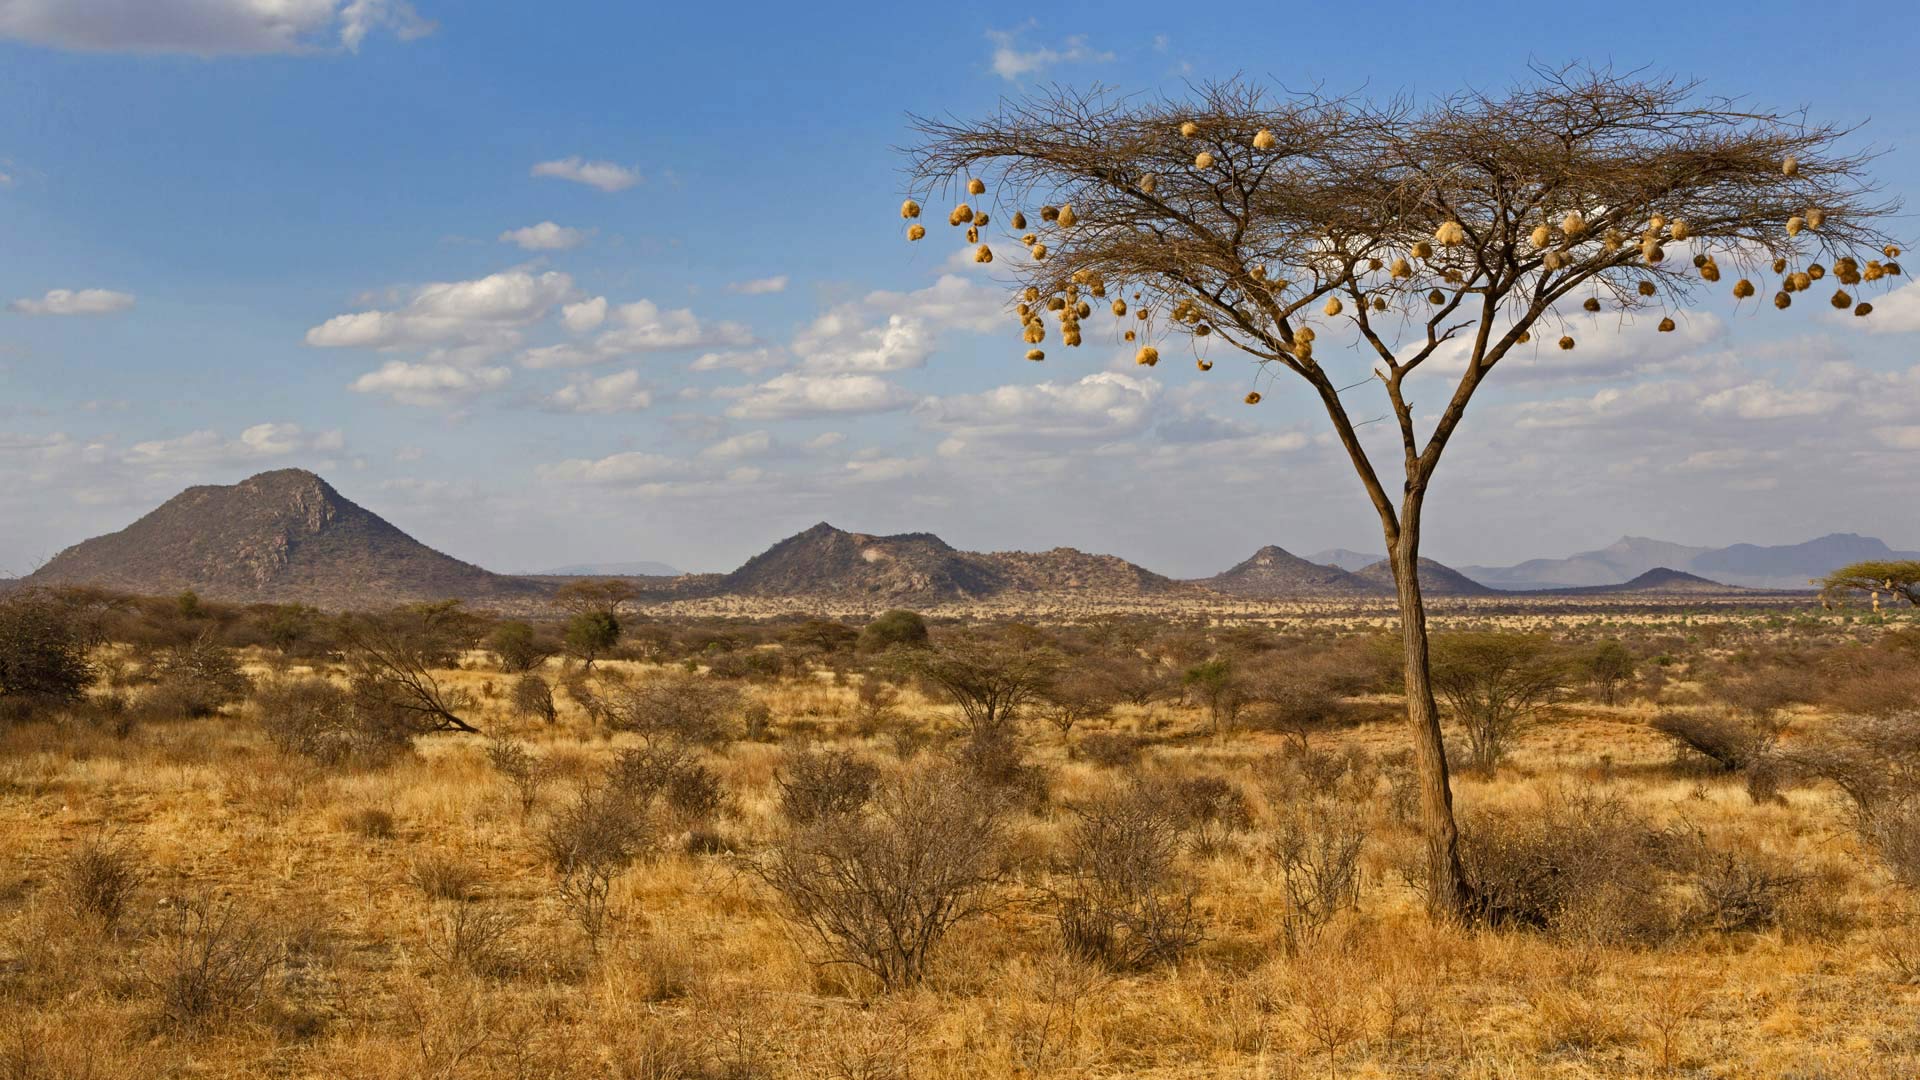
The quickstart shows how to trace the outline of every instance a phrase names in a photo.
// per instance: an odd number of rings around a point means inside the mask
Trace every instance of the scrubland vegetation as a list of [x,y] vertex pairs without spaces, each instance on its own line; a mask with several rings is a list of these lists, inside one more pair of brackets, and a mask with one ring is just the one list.
[[887,615],[869,620],[649,621],[587,587],[549,620],[499,621],[446,604],[340,618],[305,610],[70,592],[13,594],[0,611],[0,1078],[210,1076],[739,1078],[1546,1076],[1902,1077],[1920,1070],[1920,640],[1912,610],[1438,611],[1432,651],[1477,919],[1466,926],[1428,919],[1396,634],[1311,616],[1237,625],[1204,618],[1107,618],[1054,626]]

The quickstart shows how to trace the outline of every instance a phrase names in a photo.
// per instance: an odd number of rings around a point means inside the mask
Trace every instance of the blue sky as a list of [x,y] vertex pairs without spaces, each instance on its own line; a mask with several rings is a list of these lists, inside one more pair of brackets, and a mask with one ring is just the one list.
[[[907,15],[896,7],[736,7],[374,0],[0,0],[0,236],[0,572],[25,572],[66,544],[122,525],[181,487],[299,464],[439,548],[502,570],[642,558],[718,570],[819,519],[863,531],[932,530],[963,547],[1109,550],[1171,574],[1211,573],[1264,545],[1378,548],[1377,526],[1309,404],[1289,387],[1247,410],[1248,367],[1165,364],[1144,375],[1111,345],[1028,365],[992,278],[960,260],[945,234],[907,246],[896,213],[906,112],[973,113],[1054,80],[1178,95],[1184,80],[1244,73],[1299,86],[1423,95],[1519,79],[1530,61],[1590,60],[1702,78],[1712,90],[1867,126],[1890,194],[1920,195],[1920,111],[1902,85],[1920,41],[1920,16],[1886,8],[1822,45],[1804,4],[1691,4],[1685,20],[1600,44],[1588,18],[1519,5],[1411,9],[1299,36],[1323,15],[1202,21],[1159,4],[1033,9],[987,4]],[[1449,452],[1427,522],[1428,551],[1451,562],[1492,563],[1596,547],[1628,532],[1694,543],[1789,542],[1847,529],[1920,548],[1912,465],[1920,458],[1920,290],[1887,295],[1871,328],[1797,309],[1784,318],[1705,307],[1661,339],[1638,327],[1578,355],[1511,364]]]

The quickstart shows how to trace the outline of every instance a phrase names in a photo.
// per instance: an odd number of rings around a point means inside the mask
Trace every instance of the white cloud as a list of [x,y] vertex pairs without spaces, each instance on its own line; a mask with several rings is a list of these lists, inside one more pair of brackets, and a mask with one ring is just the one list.
[[318,347],[379,348],[466,345],[501,351],[519,343],[521,329],[543,317],[573,289],[572,279],[565,273],[551,271],[538,274],[517,269],[467,281],[428,284],[415,290],[405,306],[395,310],[372,310],[335,316],[306,332],[306,343]]
[[789,282],[789,275],[777,275],[768,277],[730,283],[727,287],[730,292],[749,295],[774,294],[784,292]]
[[1871,315],[1864,318],[1841,316],[1860,324],[1873,333],[1897,333],[1920,332],[1920,280],[1916,280],[1871,301],[1874,309]]
[[928,459],[896,457],[874,454],[865,456],[857,456],[843,463],[849,480],[856,483],[874,483],[900,479],[923,474],[929,465]]
[[704,353],[691,363],[690,370],[707,371],[736,370],[751,373],[781,368],[787,365],[787,358],[781,350],[767,348]]
[[563,321],[574,330],[604,325],[608,328],[586,345],[554,345],[528,350],[521,362],[529,368],[579,367],[607,362],[638,353],[684,349],[750,345],[754,340],[751,330],[739,323],[726,321],[704,322],[687,308],[667,310],[645,299],[608,309],[601,297],[581,305],[569,305],[563,312]]
[[1113,372],[1097,372],[1073,382],[1001,386],[981,393],[926,399],[915,411],[927,425],[971,438],[997,436],[1024,439],[1113,439],[1139,432],[1148,425],[1161,388],[1157,381]]
[[539,467],[535,470],[542,479],[556,483],[592,485],[622,485],[671,479],[687,475],[691,471],[688,463],[668,456],[637,451],[617,454],[598,459],[571,459]]
[[761,456],[770,451],[775,443],[767,431],[754,431],[729,437],[706,447],[700,453],[703,458],[729,460]]
[[597,328],[604,322],[608,309],[608,303],[605,297],[595,297],[590,300],[564,305],[561,310],[561,320],[567,330],[577,333],[585,333]]
[[108,314],[126,310],[134,306],[135,299],[131,294],[103,289],[52,289],[39,299],[25,298],[13,301],[9,306],[10,311],[31,316],[64,316]]
[[201,430],[171,439],[147,441],[134,444],[123,457],[127,464],[145,467],[169,468],[236,463],[307,453],[334,453],[344,448],[344,435],[338,430],[309,433],[296,423],[262,423],[245,428],[236,439],[227,439],[213,430]]
[[551,221],[545,221],[538,224],[504,232],[498,237],[501,242],[514,244],[525,250],[534,251],[553,251],[568,250],[579,246],[587,240],[589,231],[578,228],[561,226]]
[[376,371],[362,375],[350,384],[350,389],[360,393],[383,394],[402,404],[426,407],[442,406],[499,388],[510,379],[510,369],[503,367],[464,367],[446,363],[413,363],[395,360],[388,362]]
[[1096,50],[1089,46],[1084,35],[1071,35],[1065,38],[1059,48],[1045,47],[1022,49],[1019,41],[1020,31],[987,31],[987,37],[994,45],[991,62],[994,73],[1007,80],[1016,82],[1042,73],[1046,69],[1062,63],[1111,62],[1116,58],[1112,52]]
[[583,184],[610,193],[628,189],[642,182],[644,178],[636,170],[607,161],[589,161],[577,155],[539,163],[532,167],[530,175],[537,177],[557,178]]
[[808,440],[804,444],[806,448],[817,451],[830,449],[845,442],[846,436],[843,432],[829,431],[816,436]]
[[315,51],[334,44],[355,52],[374,30],[383,30],[403,41],[429,34],[435,28],[403,0],[3,0],[0,4],[0,37],[67,49],[108,52],[184,53],[197,55],[295,53]]
[[890,372],[921,367],[938,347],[940,332],[954,329],[985,333],[1006,324],[1004,292],[953,274],[944,274],[931,286],[911,292],[875,291],[856,302],[838,305],[818,317],[794,337],[791,346],[806,371],[819,373]]
[[881,412],[904,408],[915,400],[909,392],[877,376],[860,374],[816,375],[785,373],[759,385],[735,392],[739,400],[726,410],[728,415],[740,419],[775,419],[819,415]]
[[555,392],[548,400],[551,407],[561,411],[598,414],[640,411],[650,407],[653,399],[650,389],[643,387],[638,370],[630,370],[599,378],[577,380]]

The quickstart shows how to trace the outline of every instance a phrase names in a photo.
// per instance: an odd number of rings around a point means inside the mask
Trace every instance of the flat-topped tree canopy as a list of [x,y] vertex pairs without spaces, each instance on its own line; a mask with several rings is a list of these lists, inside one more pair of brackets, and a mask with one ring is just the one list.
[[1850,129],[1807,123],[1802,113],[1755,111],[1734,100],[1701,96],[1697,83],[1581,69],[1538,70],[1530,83],[1499,95],[1470,90],[1426,105],[1314,94],[1277,95],[1248,80],[1201,85],[1191,100],[1148,100],[1064,89],[1010,102],[980,121],[915,118],[922,140],[910,150],[912,189],[923,197],[984,186],[992,201],[963,216],[970,226],[984,210],[1040,256],[1014,271],[1028,290],[1021,321],[1044,318],[1049,300],[1077,297],[1059,309],[1077,337],[1076,304],[1089,294],[1132,302],[1123,324],[1144,344],[1166,333],[1217,335],[1262,363],[1282,365],[1324,390],[1330,385],[1301,330],[1334,321],[1350,324],[1382,363],[1389,394],[1444,341],[1472,331],[1472,361],[1461,383],[1470,388],[1563,300],[1590,298],[1607,310],[1670,312],[1710,284],[1746,295],[1790,295],[1830,274],[1838,291],[1900,272],[1881,225],[1894,210],[1864,174],[1872,155],[1838,149]]
[[[977,262],[995,261],[986,232],[995,222],[1029,251],[1016,265],[1016,314],[1032,360],[1044,360],[1050,322],[1070,348],[1099,308],[1110,310],[1141,364],[1157,365],[1161,337],[1221,338],[1270,371],[1300,376],[1320,401],[1380,519],[1401,614],[1407,704],[1429,855],[1428,902],[1438,914],[1497,918],[1462,869],[1423,616],[1419,517],[1432,475],[1474,392],[1510,351],[1552,325],[1560,349],[1578,347],[1560,318],[1568,308],[1660,315],[1659,331],[1675,330],[1672,313],[1710,286],[1785,310],[1797,294],[1819,290],[1834,307],[1871,315],[1860,289],[1902,274],[1883,224],[1897,209],[1866,176],[1872,155],[1843,148],[1852,130],[1703,94],[1697,82],[1581,67],[1542,69],[1506,93],[1466,91],[1427,103],[1271,91],[1246,78],[1200,85],[1183,101],[1059,89],[1011,102],[981,120],[915,118],[921,141],[909,149],[911,197],[901,208],[909,241],[925,237],[918,198],[956,194],[948,224],[965,228]],[[1389,487],[1361,439],[1339,386],[1314,356],[1314,342],[1332,325],[1357,344],[1392,407],[1405,479]],[[1444,405],[1417,418],[1404,382],[1447,343],[1460,372]]]

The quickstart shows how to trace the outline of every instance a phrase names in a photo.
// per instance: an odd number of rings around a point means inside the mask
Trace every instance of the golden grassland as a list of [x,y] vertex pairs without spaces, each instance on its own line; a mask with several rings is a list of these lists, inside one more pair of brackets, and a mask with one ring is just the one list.
[[[560,776],[529,814],[489,765],[481,736],[432,735],[396,766],[361,772],[325,771],[274,752],[242,706],[235,715],[146,726],[125,737],[27,724],[0,737],[0,1077],[824,1077],[851,1080],[1047,1077],[1905,1077],[1920,1075],[1920,988],[1912,984],[1908,901],[1854,838],[1834,793],[1811,787],[1756,805],[1738,782],[1675,766],[1671,746],[1644,727],[1652,706],[1566,705],[1495,773],[1455,779],[1461,809],[1528,808],[1570,792],[1614,795],[1656,823],[1691,824],[1728,846],[1792,864],[1806,886],[1779,925],[1757,933],[1694,933],[1656,946],[1604,944],[1526,932],[1432,926],[1399,870],[1417,838],[1383,811],[1371,814],[1360,905],[1309,946],[1289,950],[1278,919],[1284,889],[1262,839],[1261,763],[1282,741],[1271,733],[1210,733],[1199,710],[1176,703],[1124,709],[1093,728],[1139,733],[1151,742],[1138,770],[1228,775],[1253,800],[1253,824],[1185,857],[1199,882],[1207,939],[1174,966],[1119,975],[1068,958],[1044,903],[1045,867],[1062,846],[1067,806],[1120,780],[1048,727],[1028,725],[1031,754],[1054,775],[1047,808],[1015,813],[1012,852],[1020,867],[991,913],[954,931],[921,987],[885,994],[819,959],[779,916],[777,897],[743,866],[781,828],[774,783],[781,745],[740,741],[708,756],[730,792],[718,853],[675,847],[617,880],[607,940],[593,951],[559,905],[535,837],[543,817],[620,748],[567,703],[553,726],[512,718],[501,676],[475,665],[452,676],[481,697],[480,726],[521,739]],[[255,921],[272,950],[263,1003],[202,1032],[174,1032],[157,1022],[151,973],[169,942],[162,930],[184,904],[229,904]],[[895,770],[912,768],[889,738],[859,733],[853,686],[825,677],[752,688],[774,717],[772,738],[858,748]],[[61,901],[59,865],[82,842],[102,835],[137,850],[150,871],[120,929],[103,935]],[[507,913],[512,925],[483,970],[447,958],[454,924],[478,911]],[[1397,750],[1402,728],[1386,718],[1314,737],[1318,749]],[[431,900],[409,877],[431,858],[467,868],[470,898]],[[931,735],[955,726],[950,708],[907,692],[901,713]],[[1789,738],[1817,729],[1824,718],[1803,709]],[[368,810],[391,816],[391,835],[369,824]]]

